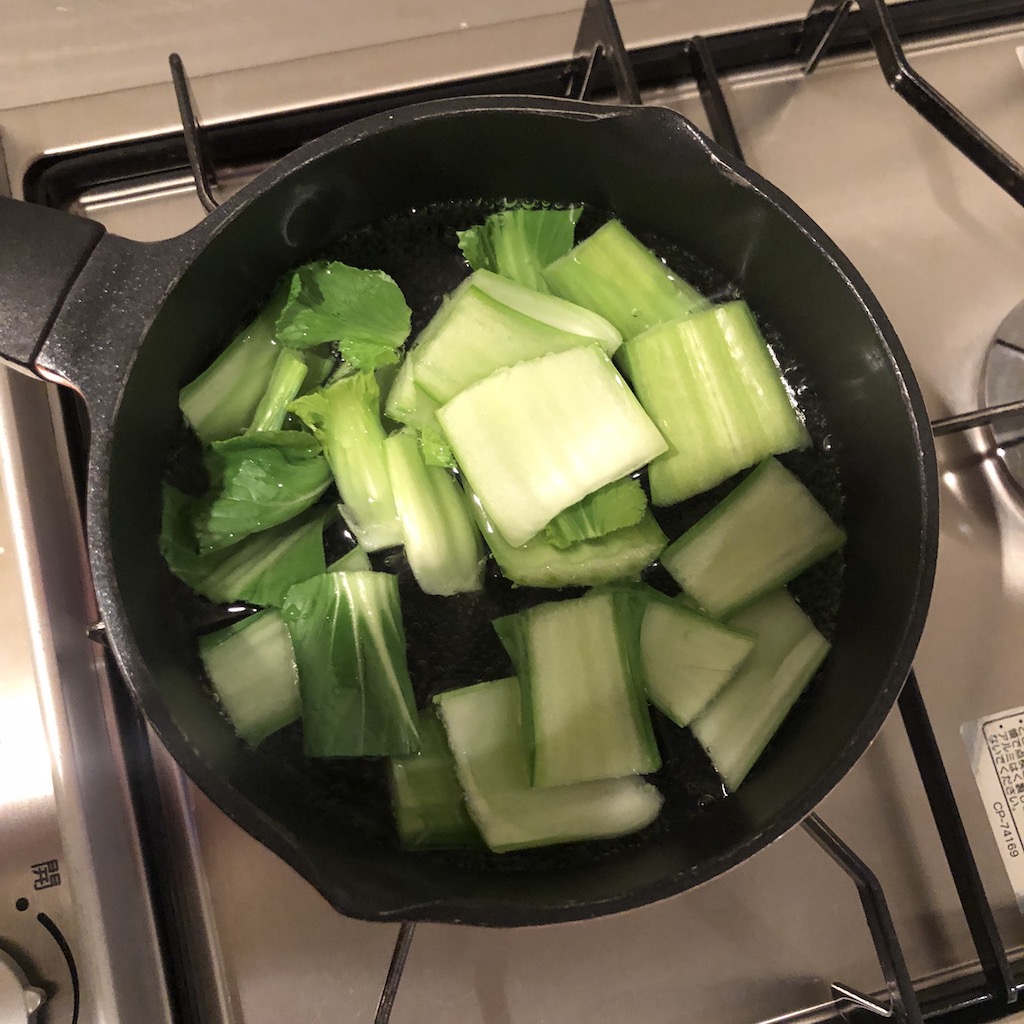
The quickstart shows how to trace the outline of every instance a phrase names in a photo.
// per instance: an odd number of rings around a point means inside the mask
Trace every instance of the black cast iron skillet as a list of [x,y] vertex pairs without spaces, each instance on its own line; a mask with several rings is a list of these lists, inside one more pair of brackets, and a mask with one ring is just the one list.
[[[727,871],[807,816],[872,740],[901,688],[922,629],[933,576],[937,539],[937,485],[931,435],[910,366],[883,312],[847,260],[795,205],[671,111],[541,99],[499,97],[429,103],[366,119],[309,144],[265,172],[193,230],[162,244],[138,244],[110,235],[90,222],[3,199],[0,206],[0,352],[16,364],[81,391],[91,420],[86,527],[94,582],[111,646],[138,703],[176,760],[224,811],[293,866],[345,914],[373,920],[424,919],[491,925],[535,924],[603,915],[670,896]],[[739,287],[757,313],[776,329],[811,382],[828,426],[849,539],[830,659],[738,794],[697,811],[669,812],[651,830],[629,840],[506,855],[403,853],[366,804],[379,793],[373,778],[304,762],[297,743],[284,740],[254,754],[239,742],[200,682],[187,621],[168,595],[172,582],[157,552],[161,479],[180,433],[177,393],[290,268],[329,249],[339,236],[406,211],[445,201],[491,204],[507,197],[582,203],[618,214],[630,227],[679,245]]]

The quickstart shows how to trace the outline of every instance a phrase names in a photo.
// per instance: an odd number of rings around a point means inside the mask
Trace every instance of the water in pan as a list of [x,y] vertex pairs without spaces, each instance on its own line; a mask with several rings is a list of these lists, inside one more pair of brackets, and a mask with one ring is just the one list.
[[[425,595],[418,588],[400,548],[372,555],[373,567],[398,575],[407,641],[410,673],[419,706],[426,706],[432,695],[445,689],[512,674],[512,666],[491,625],[492,619],[542,602],[579,595],[583,588],[565,588],[559,591],[511,586],[489,559],[482,593],[443,598]],[[384,269],[398,282],[413,312],[413,339],[468,270],[456,242],[456,231],[479,223],[492,208],[479,203],[436,205],[397,216],[338,239],[323,256],[358,266]],[[620,839],[495,855],[480,851],[423,851],[418,856],[507,871],[530,870],[607,857],[699,815],[709,804],[725,798],[718,775],[692,736],[654,711],[654,724],[665,763],[651,779],[667,797],[662,815],[645,833]],[[332,806],[343,819],[355,820],[368,839],[397,844],[390,812],[387,767],[383,759],[305,760],[300,725],[296,724],[267,739],[257,756],[288,764],[291,771],[297,763],[329,814]],[[835,519],[842,520],[842,502],[824,414],[799,366],[788,356],[783,338],[768,323],[760,323],[804,415],[814,443],[810,449],[781,456],[781,461],[796,472]],[[837,553],[802,575],[789,589],[826,636],[832,633],[840,592],[842,556]],[[738,288],[678,245],[640,232],[640,237],[679,274],[716,302],[741,296]],[[671,540],[679,535],[723,497],[738,481],[733,480],[673,508],[655,510],[657,519]],[[341,555],[353,542],[341,527],[327,536],[328,561]],[[671,594],[679,589],[657,563],[644,573],[648,583]],[[578,223],[577,238],[584,237],[607,219],[609,214],[588,208]]]

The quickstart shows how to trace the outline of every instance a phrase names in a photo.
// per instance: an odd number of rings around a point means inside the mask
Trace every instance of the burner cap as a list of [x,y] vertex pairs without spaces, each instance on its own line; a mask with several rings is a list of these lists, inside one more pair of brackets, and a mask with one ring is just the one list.
[[6,952],[0,949],[0,1023],[5,1024],[27,1024],[34,1019],[35,1012],[43,1002],[44,995],[42,991],[29,985],[18,963]]
[[[1024,395],[1024,300],[1015,306],[999,326],[988,353],[983,373],[982,388],[982,401],[985,406],[996,405],[1020,400]],[[1001,418],[990,426],[996,445],[996,453],[1009,475],[1018,486],[1024,489],[1024,414]]]

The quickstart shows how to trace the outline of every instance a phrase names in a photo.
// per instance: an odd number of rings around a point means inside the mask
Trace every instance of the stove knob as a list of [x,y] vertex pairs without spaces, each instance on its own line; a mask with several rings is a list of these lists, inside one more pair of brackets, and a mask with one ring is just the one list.
[[45,995],[42,991],[29,985],[27,978],[18,963],[2,949],[0,949],[0,1024],[29,1024],[33,1019],[36,1011],[44,1001]]

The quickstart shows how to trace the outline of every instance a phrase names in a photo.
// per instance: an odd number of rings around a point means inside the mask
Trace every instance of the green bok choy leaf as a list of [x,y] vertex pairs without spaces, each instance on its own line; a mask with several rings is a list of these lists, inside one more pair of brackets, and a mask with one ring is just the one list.
[[269,431],[248,434],[213,443],[203,457],[212,484],[207,494],[193,508],[193,527],[199,553],[203,553],[227,547],[246,537],[286,522],[311,506],[327,488],[331,480],[330,469],[315,438],[301,431]]
[[305,751],[310,757],[406,755],[419,749],[417,717],[408,671],[397,577],[383,572],[348,571],[320,575],[293,586],[287,595],[282,612],[292,638],[299,675]]
[[473,270],[488,270],[540,292],[550,291],[543,277],[544,268],[567,253],[574,244],[575,226],[582,212],[581,206],[563,209],[516,208],[504,210],[488,216],[483,224],[458,232],[459,247]]
[[277,335],[283,343],[300,349],[325,342],[336,342],[345,361],[358,369],[368,370],[398,361],[400,348],[409,335],[411,313],[397,284],[384,271],[359,269],[340,262],[319,261],[302,266],[293,274],[286,303],[277,321]]

